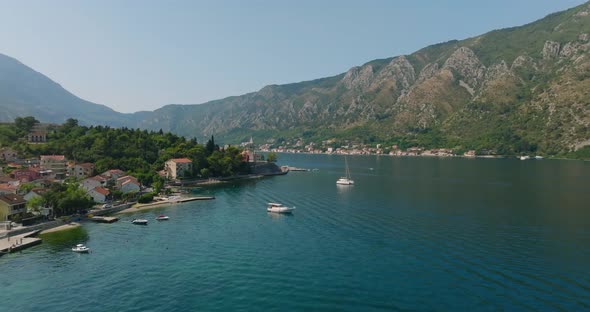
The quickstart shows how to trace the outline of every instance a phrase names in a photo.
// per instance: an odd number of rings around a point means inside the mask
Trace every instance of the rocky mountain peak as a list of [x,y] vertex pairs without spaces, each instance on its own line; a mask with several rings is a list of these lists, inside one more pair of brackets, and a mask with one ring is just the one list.
[[418,77],[418,81],[423,81],[433,76],[439,69],[439,65],[436,63],[429,63],[422,69]]
[[356,66],[350,69],[345,75],[341,82],[345,85],[347,89],[351,89],[356,88],[364,89],[368,87],[372,80],[374,71],[372,65],[365,65],[361,67]]
[[485,66],[480,61],[474,52],[470,49],[466,47],[461,47],[454,52],[444,63],[443,68],[447,69],[451,69],[461,75],[461,80],[463,80],[472,87],[480,84],[484,76],[485,70]]
[[380,70],[375,80],[376,84],[382,84],[384,80],[393,80],[404,90],[410,87],[416,80],[416,76],[414,68],[404,55],[397,57],[393,58],[384,68]]
[[511,70],[510,70],[505,61],[502,60],[501,62],[493,65],[488,68],[486,72],[486,80],[491,80],[498,79],[503,76],[510,75],[512,74]]

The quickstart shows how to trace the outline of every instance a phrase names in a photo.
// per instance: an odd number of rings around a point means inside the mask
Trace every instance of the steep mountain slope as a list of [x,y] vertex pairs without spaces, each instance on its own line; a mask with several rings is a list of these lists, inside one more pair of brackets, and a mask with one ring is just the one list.
[[34,116],[41,121],[48,122],[61,123],[71,117],[78,119],[81,123],[90,124],[106,124],[118,126],[125,125],[130,117],[114,111],[108,107],[83,100],[72,94],[42,74],[37,72],[14,59],[0,53],[0,112],[0,122],[13,121],[15,117]]
[[9,57],[0,54],[0,121],[12,121],[15,117],[31,115],[44,122],[62,122],[71,116],[84,124],[101,124],[163,130],[201,139],[214,134],[220,141],[235,142],[254,136],[258,140],[272,138],[338,139],[413,145],[493,150],[498,153],[515,153],[529,151],[556,153],[575,150],[590,144],[590,4],[587,3],[523,26],[493,31],[477,37],[433,45],[408,55],[372,61],[336,76],[292,84],[267,86],[256,92],[209,102],[201,105],[167,105],[153,112],[140,112],[133,114],[121,114],[105,106],[92,103],[76,97],[45,76]]
[[514,152],[540,149],[548,153],[578,148],[590,144],[590,79],[589,35],[590,31],[590,4],[584,4],[523,26],[494,31],[474,38],[433,45],[409,55],[373,61],[333,77],[293,84],[267,86],[257,92],[196,105],[169,105],[141,117],[138,126],[166,130],[190,136],[207,136],[212,134],[236,140],[254,133],[261,138],[281,136],[323,138],[335,137],[396,142],[406,140],[423,145],[495,149],[499,152]]

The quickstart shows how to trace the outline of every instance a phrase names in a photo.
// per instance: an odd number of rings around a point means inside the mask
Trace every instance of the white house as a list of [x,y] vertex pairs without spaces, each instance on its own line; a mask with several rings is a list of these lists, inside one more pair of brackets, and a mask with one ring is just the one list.
[[120,191],[125,194],[127,193],[134,192],[139,192],[141,189],[140,183],[137,181],[132,179],[128,179],[130,180],[127,180],[121,184]]
[[140,191],[141,187],[141,185],[135,177],[131,176],[124,176],[117,179],[116,184],[117,188],[123,193],[127,193],[135,191],[136,192]]
[[119,169],[111,169],[107,171],[106,171],[100,175],[108,180],[112,180],[114,181],[123,176],[125,176],[125,172]]
[[99,186],[88,191],[89,196],[91,196],[95,202],[102,203],[106,202],[110,194],[109,190]]
[[106,180],[104,177],[100,176],[96,176],[88,178],[87,178],[81,181],[81,187],[87,191],[91,190],[97,187],[102,187],[106,186]]

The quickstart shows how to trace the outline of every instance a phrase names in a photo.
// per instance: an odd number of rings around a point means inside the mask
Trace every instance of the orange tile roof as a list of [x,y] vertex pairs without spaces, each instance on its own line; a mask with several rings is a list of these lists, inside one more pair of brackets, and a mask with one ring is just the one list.
[[171,159],[168,161],[172,161],[178,163],[192,163],[192,161],[190,159],[186,158],[178,158],[176,159]]
[[63,155],[41,155],[41,159],[45,159],[60,160],[65,160],[65,156]]
[[95,187],[94,190],[99,193],[106,196],[110,194],[109,190],[106,189],[102,187]]

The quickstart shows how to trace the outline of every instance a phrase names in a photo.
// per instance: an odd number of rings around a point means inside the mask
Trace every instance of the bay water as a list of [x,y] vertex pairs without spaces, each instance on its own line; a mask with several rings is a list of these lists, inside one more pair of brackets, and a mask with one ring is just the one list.
[[[590,310],[590,163],[581,161],[543,160],[393,157],[383,156],[347,156],[355,186],[339,186],[334,183],[344,173],[344,156],[331,155],[279,154],[279,164],[318,170],[247,181],[195,190],[197,195],[214,195],[216,200],[177,204],[120,216],[121,221],[111,224],[83,223],[82,229],[46,236],[42,245],[0,257],[0,311],[395,311],[491,311],[500,310],[575,311]],[[266,202],[277,202],[297,208],[291,216],[266,213]],[[82,242],[93,250],[90,254],[74,254],[70,247]],[[130,224],[133,218],[147,218],[150,225],[141,226]],[[158,222],[153,219],[160,214],[170,215],[170,220]]]

